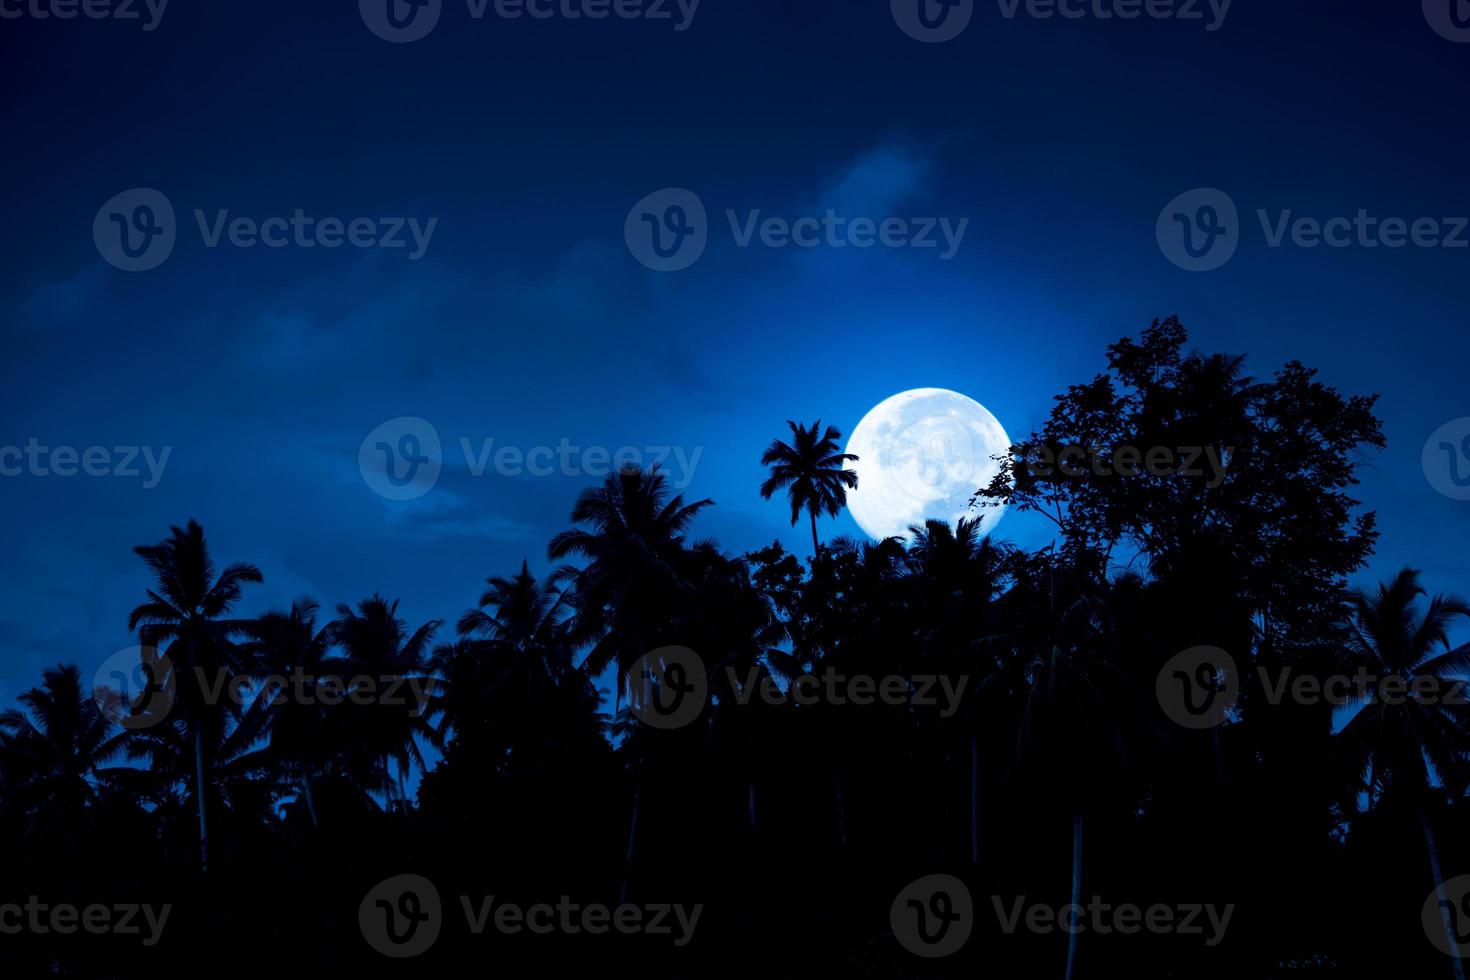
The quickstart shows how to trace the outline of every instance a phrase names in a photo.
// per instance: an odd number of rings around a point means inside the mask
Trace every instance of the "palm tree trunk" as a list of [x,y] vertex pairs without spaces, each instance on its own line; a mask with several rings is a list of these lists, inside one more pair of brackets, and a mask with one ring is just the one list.
[[313,830],[319,829],[318,817],[312,792],[309,772],[303,771],[300,782],[307,807]]
[[[1073,852],[1071,894],[1071,903],[1074,908],[1081,906],[1083,823],[1083,817],[1080,809],[1074,812],[1073,825]],[[1079,930],[1074,929],[1069,936],[1065,974],[1065,980],[1073,980],[1075,967],[1079,935]]]
[[196,792],[200,830],[201,870],[207,875],[209,860],[208,832],[205,796],[206,788],[204,754],[201,724],[196,721],[194,734],[196,765]]
[[848,842],[844,797],[838,770],[834,766],[833,773],[833,781],[835,801],[837,834],[840,847],[845,850]]
[[[1446,949],[1455,950],[1459,944],[1456,937],[1444,889],[1444,881],[1437,847],[1433,832],[1421,807],[1418,814],[1427,849],[1431,870],[1435,885],[1435,892],[1446,939]],[[1453,955],[1449,957],[1456,980],[1465,980],[1462,962],[1460,958]]]
[[970,812],[971,866],[978,866],[980,845],[979,822],[979,784],[980,764],[978,750],[978,735],[971,734]]
[[814,559],[819,553],[820,548],[816,525],[816,516],[815,512],[809,512],[811,530],[813,545]]
[[632,871],[639,814],[640,790],[635,787],[632,802],[630,821],[625,854],[625,870],[619,893],[619,904],[625,904],[629,890],[629,883]]

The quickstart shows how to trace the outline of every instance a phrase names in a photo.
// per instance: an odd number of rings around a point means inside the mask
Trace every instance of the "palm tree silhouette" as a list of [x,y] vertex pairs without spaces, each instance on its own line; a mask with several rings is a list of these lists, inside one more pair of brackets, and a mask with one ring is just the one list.
[[[919,641],[921,661],[958,673],[977,670],[983,677],[991,671],[996,630],[993,601],[1000,591],[1012,553],[1010,546],[996,543],[982,532],[982,518],[961,518],[953,528],[945,521],[932,519],[910,528],[911,544],[905,560],[910,570],[914,618],[925,628]],[[978,866],[980,845],[980,753],[979,720],[973,700],[962,717],[970,732],[970,862]]]
[[[1446,906],[1438,846],[1427,812],[1440,787],[1461,765],[1470,724],[1470,709],[1452,699],[1380,696],[1375,689],[1339,734],[1359,774],[1371,807],[1386,795],[1412,809],[1420,825],[1450,947],[1458,946]],[[1419,679],[1438,684],[1470,672],[1470,643],[1451,648],[1448,632],[1456,619],[1470,617],[1470,604],[1458,596],[1434,595],[1420,612],[1419,599],[1427,594],[1415,570],[1404,569],[1390,582],[1381,584],[1372,594],[1358,589],[1349,594],[1346,666],[1377,679],[1402,678],[1411,691]],[[1464,980],[1460,958],[1450,957],[1455,977]]]
[[82,689],[78,667],[63,665],[44,670],[42,686],[22,693],[17,699],[27,712],[11,708],[0,713],[0,766],[11,775],[6,798],[24,816],[26,838],[75,837],[87,833],[88,813],[100,800],[99,782],[113,772],[103,766],[123,750],[125,733],[120,734],[97,702]]
[[[359,603],[356,610],[344,604],[337,606],[338,617],[329,627],[331,640],[342,648],[353,677],[372,679],[381,695],[390,684],[399,684],[398,697],[405,697],[409,689],[403,682],[412,681],[422,686],[433,685],[431,643],[441,621],[428,621],[410,633],[406,623],[397,616],[398,600],[389,601],[377,594]],[[419,715],[416,704],[388,704],[378,701],[365,705],[353,704],[351,727],[363,751],[377,763],[383,792],[390,805],[396,783],[399,804],[406,815],[409,805],[405,784],[412,765],[425,766],[417,736],[433,740],[438,736],[427,711]]]
[[223,727],[221,705],[210,703],[202,682],[239,666],[231,637],[243,630],[243,622],[221,619],[240,600],[244,583],[263,583],[262,572],[252,564],[239,563],[228,566],[216,577],[202,527],[191,518],[186,528],[172,527],[170,537],[157,545],[136,547],[133,552],[143,558],[154,574],[157,588],[148,590],[149,601],[137,606],[129,616],[129,630],[137,630],[142,646],[157,648],[167,641],[167,658],[178,680],[178,708],[190,724],[194,740],[196,790],[199,824],[201,869],[208,873],[209,839],[206,801],[206,743],[218,740],[205,735],[204,726]]
[[[270,676],[288,679],[285,693],[272,685],[261,689],[258,696],[269,708],[270,748],[281,770],[299,790],[314,829],[320,824],[313,788],[313,777],[330,767],[344,747],[340,713],[328,712],[326,699],[316,697],[323,678],[333,671],[331,626],[317,627],[318,603],[307,596],[294,601],[288,612],[270,611],[244,626],[243,633],[249,638],[240,645],[251,673],[263,681]],[[294,690],[295,677],[302,677],[300,693]]]
[[579,494],[571,515],[573,523],[586,526],[557,533],[548,546],[548,556],[554,560],[576,557],[588,560],[587,566],[560,568],[557,579],[571,581],[576,612],[573,640],[592,644],[582,666],[588,674],[597,675],[610,663],[617,663],[621,685],[635,661],[653,648],[652,641],[662,632],[688,594],[689,553],[685,546],[685,534],[696,516],[714,502],[708,499],[686,503],[682,495],[671,495],[664,476],[655,468],[645,471],[630,466]]
[[446,692],[442,700],[436,736],[442,742],[453,732],[460,738],[472,740],[494,763],[517,737],[528,735],[563,683],[590,684],[587,678],[574,670],[574,649],[569,636],[567,591],[550,582],[538,582],[524,559],[520,572],[513,577],[491,576],[477,608],[467,611],[457,623],[458,641],[438,647],[433,660],[434,672],[445,680]]
[[820,419],[809,428],[788,419],[793,438],[791,444],[775,439],[761,457],[761,464],[771,467],[771,474],[761,485],[760,492],[763,499],[770,499],[776,491],[785,488],[791,507],[791,525],[796,524],[804,509],[810,518],[814,555],[821,553],[816,527],[816,518],[821,512],[836,518],[846,501],[846,491],[858,487],[857,472],[844,468],[844,463],[859,459],[854,455],[842,453],[838,444],[841,433],[830,425],[819,437]]

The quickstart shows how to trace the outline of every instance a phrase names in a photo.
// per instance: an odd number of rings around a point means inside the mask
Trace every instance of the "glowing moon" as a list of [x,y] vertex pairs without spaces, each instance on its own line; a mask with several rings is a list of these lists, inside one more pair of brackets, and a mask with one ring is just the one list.
[[861,528],[874,538],[907,537],[909,525],[921,525],[925,519],[941,519],[953,526],[960,517],[983,517],[982,532],[989,534],[995,527],[1005,508],[978,507],[972,511],[967,504],[977,489],[990,483],[1000,466],[992,457],[1007,453],[1011,440],[994,415],[974,399],[947,389],[919,388],[893,395],[870,410],[853,430],[845,451],[861,458],[849,466],[859,474],[858,488],[847,493],[847,508]]

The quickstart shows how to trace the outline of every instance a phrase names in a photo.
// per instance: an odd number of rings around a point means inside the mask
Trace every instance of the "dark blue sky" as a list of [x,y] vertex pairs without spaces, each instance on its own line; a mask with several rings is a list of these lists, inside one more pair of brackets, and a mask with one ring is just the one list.
[[[1346,392],[1378,392],[1390,448],[1365,460],[1362,497],[1379,512],[1384,537],[1371,576],[1417,564],[1434,590],[1470,589],[1465,503],[1435,492],[1421,465],[1421,447],[1440,425],[1466,415],[1464,293],[1470,249],[1269,246],[1254,213],[1447,219],[1470,214],[1463,107],[1470,47],[1437,36],[1416,3],[1236,0],[1217,31],[1196,20],[1006,17],[996,0],[978,0],[968,29],[947,43],[920,44],[898,29],[887,0],[703,0],[685,31],[670,21],[471,18],[464,0],[447,0],[433,34],[394,45],[371,33],[351,0],[174,0],[150,32],[137,21],[35,18],[30,0],[4,0],[0,29],[7,233],[0,238],[2,445],[171,447],[161,480],[35,474],[0,478],[7,559],[0,568],[0,702],[59,659],[92,666],[129,642],[124,620],[149,581],[132,549],[197,516],[221,560],[253,560],[266,572],[246,612],[309,592],[329,606],[383,590],[410,620],[454,618],[478,596],[483,578],[543,557],[586,478],[471,476],[457,452],[460,438],[513,446],[677,446],[701,453],[687,492],[719,503],[697,528],[735,552],[780,539],[804,555],[808,532],[758,496],[760,451],[791,417],[851,427],[876,402],[908,387],[952,387],[986,404],[1015,437],[1041,422],[1055,392],[1100,370],[1107,342],[1178,312],[1201,349],[1245,352],[1257,376],[1298,357]],[[795,218],[831,209],[848,216],[970,219],[958,254],[911,248],[737,248],[724,210]],[[437,218],[427,250],[205,247],[193,210],[232,217]],[[710,211],[710,241],[702,259],[679,273],[650,272],[630,256],[622,226],[635,201],[666,186],[692,189]],[[372,493],[358,470],[358,446],[376,425],[402,415],[429,420],[446,445],[445,471],[428,495],[398,504]],[[1161,209],[1181,192],[1219,187],[1241,210],[1239,251],[1219,270],[1192,274],[1169,262],[1154,233]],[[92,222],[109,198],[139,186],[159,189],[177,210],[177,246],[149,272],[121,272],[100,257]],[[1045,529],[1012,512],[1001,535],[1034,546]],[[846,514],[822,533],[859,533]]]

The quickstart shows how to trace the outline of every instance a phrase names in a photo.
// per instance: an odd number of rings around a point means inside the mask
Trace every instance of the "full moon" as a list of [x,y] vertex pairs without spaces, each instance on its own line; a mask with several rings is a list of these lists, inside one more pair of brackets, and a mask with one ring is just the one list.
[[993,531],[1005,507],[968,508],[968,502],[978,488],[988,485],[1000,468],[993,456],[1007,454],[1011,441],[995,416],[979,403],[963,394],[940,388],[918,388],[890,396],[868,412],[853,431],[845,451],[860,458],[849,466],[858,473],[858,487],[847,494],[847,508],[861,528],[873,538],[908,537],[910,525],[922,525],[926,519],[940,519],[954,526],[960,517],[983,517],[982,533]]

